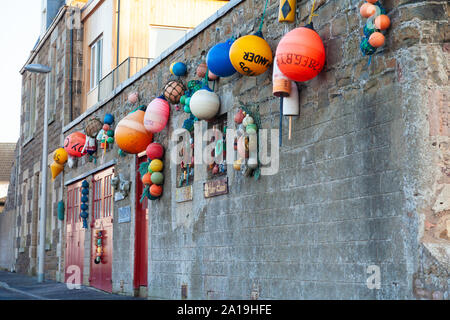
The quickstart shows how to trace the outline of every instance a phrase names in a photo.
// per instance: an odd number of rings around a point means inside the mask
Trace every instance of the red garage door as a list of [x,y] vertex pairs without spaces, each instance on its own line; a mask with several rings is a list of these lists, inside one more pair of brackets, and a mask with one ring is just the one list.
[[147,287],[148,259],[148,200],[146,197],[141,204],[140,199],[143,192],[143,185],[141,181],[141,177],[139,171],[140,164],[147,161],[147,157],[145,156],[138,159],[137,163],[136,182],[136,213],[135,248],[135,259],[134,282],[134,288],[138,289],[141,287]]
[[[111,183],[113,176],[114,168],[109,168],[95,175],[92,183],[93,195],[93,206],[92,211],[93,217],[92,230],[91,261],[90,284],[94,287],[107,292],[112,292],[112,278],[113,244],[113,189]],[[102,243],[102,247],[103,253],[101,261],[98,265],[94,263],[97,251],[97,231],[102,231],[103,236]]]
[[[66,253],[65,276],[65,281],[68,281],[72,284],[82,284],[83,274],[83,268],[85,231],[82,227],[82,221],[80,214],[81,182],[78,182],[68,186],[67,201],[66,239]],[[79,276],[75,276],[74,266],[78,267]]]

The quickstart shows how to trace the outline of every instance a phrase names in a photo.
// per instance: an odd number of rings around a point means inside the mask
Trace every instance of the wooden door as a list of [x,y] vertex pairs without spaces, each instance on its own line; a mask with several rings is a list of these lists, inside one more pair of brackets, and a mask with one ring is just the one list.
[[[92,182],[93,202],[92,209],[93,221],[91,225],[92,231],[91,235],[92,239],[91,244],[91,261],[90,284],[94,287],[107,292],[112,292],[112,273],[113,251],[113,189],[111,183],[111,179],[113,178],[114,168],[111,167],[95,175]],[[98,230],[101,230],[103,235],[102,244],[103,253],[101,261],[98,265],[93,262],[96,257],[97,247],[96,235]]]
[[137,159],[136,181],[135,183],[136,187],[136,212],[135,247],[135,255],[134,278],[134,288],[139,290],[139,287],[148,287],[148,210],[148,200],[146,197],[141,204],[140,199],[143,192],[143,185],[141,181],[141,177],[139,171],[140,164],[147,161],[147,157],[145,156]]
[[81,195],[81,181],[68,186],[67,199],[66,231],[66,252],[65,275],[66,282],[70,276],[73,275],[73,266],[78,266],[80,277],[72,277],[69,281],[73,284],[82,284],[83,274],[84,245],[85,235],[80,215]]

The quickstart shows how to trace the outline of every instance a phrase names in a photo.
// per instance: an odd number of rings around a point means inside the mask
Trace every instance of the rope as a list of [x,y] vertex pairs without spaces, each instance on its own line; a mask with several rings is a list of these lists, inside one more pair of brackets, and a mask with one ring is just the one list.
[[319,15],[315,14],[314,15],[315,5],[316,0],[314,0],[313,3],[310,16],[309,19],[309,23],[311,23],[312,19],[313,16],[317,16]]
[[262,31],[264,20],[265,15],[268,4],[268,0],[266,0],[265,7],[261,18],[261,22],[259,28],[259,30],[257,31],[261,32],[262,32]]

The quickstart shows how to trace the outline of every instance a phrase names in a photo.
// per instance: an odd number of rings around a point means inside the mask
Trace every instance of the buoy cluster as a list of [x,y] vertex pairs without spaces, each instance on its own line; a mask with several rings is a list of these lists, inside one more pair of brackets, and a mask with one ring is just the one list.
[[360,46],[363,55],[371,55],[375,53],[377,49],[385,44],[385,37],[381,31],[388,29],[390,25],[390,18],[386,15],[386,11],[378,0],[367,0],[367,2],[363,3],[360,8],[360,12],[361,16],[368,19],[365,25],[363,30],[364,36],[361,41]]

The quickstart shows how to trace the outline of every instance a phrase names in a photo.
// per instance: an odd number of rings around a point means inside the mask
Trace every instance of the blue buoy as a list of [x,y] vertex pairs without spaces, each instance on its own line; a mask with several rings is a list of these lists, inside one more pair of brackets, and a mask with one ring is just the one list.
[[227,77],[233,75],[236,71],[231,62],[229,56],[229,52],[234,40],[230,39],[225,42],[217,44],[209,50],[206,60],[207,60],[207,65],[210,71],[216,75],[220,77]]
[[174,62],[170,67],[170,71],[173,75],[178,76],[182,76],[186,75],[187,69],[186,65],[184,63],[180,62]]
[[109,125],[113,125],[112,124],[114,121],[114,116],[111,114],[106,114],[104,118],[104,123]]

